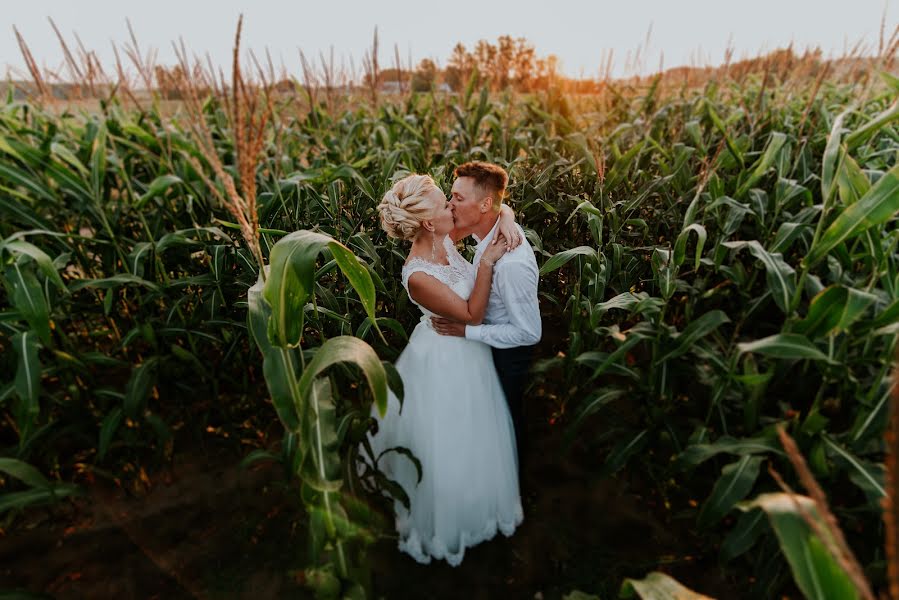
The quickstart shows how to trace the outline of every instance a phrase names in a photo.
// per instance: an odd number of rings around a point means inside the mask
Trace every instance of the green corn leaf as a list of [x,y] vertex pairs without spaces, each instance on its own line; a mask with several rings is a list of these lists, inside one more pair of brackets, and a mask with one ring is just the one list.
[[889,221],[899,209],[899,163],[879,179],[863,197],[853,204],[845,208],[823,233],[818,241],[810,250],[803,262],[811,268],[831,253],[835,247],[873,227],[882,225]]
[[155,283],[141,278],[135,275],[126,273],[120,273],[118,274],[104,278],[79,280],[70,284],[69,289],[74,292],[86,288],[110,289],[119,287],[125,285],[136,285],[148,288],[153,291],[160,291],[160,287]]
[[876,316],[871,322],[866,324],[866,328],[876,329],[899,321],[899,300],[898,298],[876,315]]
[[877,300],[876,296],[856,289],[838,285],[834,285],[824,289],[812,299],[807,316],[801,321],[796,324],[795,331],[811,339],[816,339],[826,335],[847,331],[850,325],[862,317],[868,308]]
[[608,300],[598,304],[594,307],[596,311],[604,312],[613,309],[631,310],[637,304],[646,297],[650,297],[644,291],[639,295],[635,295],[630,292],[624,292]]
[[298,432],[300,425],[299,415],[305,410],[305,403],[299,392],[298,383],[298,363],[295,350],[274,345],[270,342],[267,331],[271,310],[263,295],[263,283],[260,275],[256,284],[248,290],[248,329],[263,357],[263,372],[268,390],[277,413],[284,427],[290,432]]
[[[319,492],[329,493],[338,491],[341,487],[339,446],[336,431],[336,409],[333,402],[333,394],[331,382],[326,378],[317,378],[310,387],[307,406],[309,413],[308,427],[304,436],[310,442],[311,469],[304,478],[304,483]],[[329,514],[329,519],[334,517]]]
[[4,136],[0,136],[0,151],[4,152],[12,156],[18,160],[23,163],[28,163],[25,157],[16,149],[11,141]]
[[69,148],[58,142],[51,143],[51,153],[73,168],[75,168],[82,177],[88,176],[89,172],[85,166]]
[[327,246],[340,268],[358,294],[366,313],[379,331],[375,317],[375,289],[369,272],[346,247],[327,235],[305,230],[288,234],[274,245],[270,254],[271,267],[262,292],[271,309],[272,315],[269,321],[269,337],[278,345],[288,347],[298,346],[302,332],[302,320],[295,318],[303,309],[313,291],[316,258]]
[[605,186],[609,189],[614,189],[626,176],[639,153],[641,152],[646,144],[645,140],[636,143],[625,153],[616,159],[606,176]]
[[807,338],[799,334],[785,333],[777,334],[751,342],[739,343],[738,348],[739,353],[752,352],[775,358],[791,360],[800,360],[804,359],[826,361],[831,360],[824,354]]
[[899,77],[896,77],[889,73],[884,71],[880,71],[879,74],[886,84],[892,88],[894,92],[899,93]]
[[[17,332],[11,340],[14,349],[18,357],[18,361],[15,379],[15,389],[21,403],[22,417],[26,418],[29,424],[36,423],[40,410],[39,402],[41,383],[41,366],[38,355],[39,346],[36,334],[32,331]],[[29,428],[23,423],[19,423],[19,429],[24,430]]]
[[124,415],[121,407],[116,407],[102,420],[99,437],[97,459],[100,461],[104,460],[114,436],[122,420]]
[[12,286],[11,300],[13,305],[38,335],[45,345],[50,346],[51,342],[49,307],[43,290],[34,273],[28,268],[22,266],[15,262],[6,272],[6,279]]
[[853,204],[870,190],[871,184],[868,178],[853,158],[847,155],[843,157],[841,168],[837,176],[837,183],[839,196],[842,204],[847,206]]
[[876,507],[878,501],[887,495],[884,485],[884,470],[882,464],[874,464],[859,458],[835,442],[830,436],[824,435],[824,441],[829,451],[848,466],[850,474],[850,480],[863,490]]
[[796,280],[795,269],[785,262],[782,255],[778,253],[768,253],[757,240],[746,241],[724,242],[723,246],[734,249],[748,248],[753,255],[765,265],[766,273],[766,281],[776,304],[785,314],[789,309],[791,300],[796,288]]
[[772,254],[777,253],[783,253],[787,252],[794,241],[799,238],[802,234],[810,229],[809,225],[791,222],[783,222],[779,226],[768,252]]
[[716,482],[708,499],[703,503],[697,518],[697,526],[701,528],[707,528],[719,522],[734,506],[738,502],[744,499],[751,491],[758,477],[761,464],[765,457],[752,455],[744,455],[739,460],[724,467],[721,475]]
[[753,186],[773,167],[777,158],[787,139],[786,134],[779,132],[772,132],[771,136],[762,155],[755,164],[748,178],[740,187],[736,193],[736,198],[742,198],[749,190]]
[[801,510],[819,523],[822,531],[828,532],[828,527],[818,513],[813,500],[805,496],[782,493],[767,493],[737,506],[743,510],[761,509],[765,511],[780,543],[781,548],[791,568],[794,580],[806,598],[813,600],[830,600],[837,598],[850,600],[859,598],[858,593],[848,575],[828,551],[826,545],[814,532],[802,516]]
[[402,447],[393,447],[383,450],[376,458],[376,464],[385,455],[389,453],[396,453],[401,455],[408,459],[412,463],[416,470],[417,476],[416,484],[421,482],[423,475],[423,469],[420,461],[408,448]]
[[388,387],[390,391],[394,394],[398,401],[400,406],[400,410],[402,410],[404,399],[404,385],[401,377],[394,364],[385,360],[381,361],[386,374]]
[[149,358],[133,368],[130,378],[126,385],[123,403],[123,409],[127,417],[134,419],[140,415],[145,406],[154,382],[159,358],[154,356]]
[[758,437],[754,438],[735,438],[728,436],[723,436],[713,443],[705,443],[691,444],[678,456],[676,464],[682,469],[695,467],[709,459],[723,453],[737,455],[769,453],[779,455],[783,454],[778,443],[770,439]]
[[[400,322],[395,319],[387,317],[379,317],[377,321],[379,325],[385,327],[400,336],[403,340],[408,341],[408,335]],[[357,329],[354,336],[364,340],[371,330],[372,324],[368,317],[366,317]]]
[[151,199],[155,197],[163,194],[170,188],[175,185],[183,182],[181,178],[173,174],[166,174],[158,177],[151,183],[146,193],[139,198],[135,204],[135,208],[140,209]]
[[47,488],[33,488],[25,491],[8,493],[0,495],[0,515],[4,514],[8,511],[19,510],[23,510],[32,506],[50,504],[69,496],[75,495],[80,491],[76,486],[69,484],[58,484]]
[[106,146],[107,132],[105,124],[101,123],[92,144],[90,163],[90,173],[91,189],[93,196],[95,202],[99,203],[103,201],[103,184],[105,179],[106,165],[107,160],[106,153]]
[[866,441],[876,436],[881,436],[885,427],[891,395],[891,386],[884,380],[880,385],[879,395],[873,407],[866,411],[862,409],[858,414],[855,422],[849,433],[849,440],[853,446],[860,446]]
[[543,264],[540,269],[540,275],[544,275],[561,267],[577,256],[596,256],[596,250],[587,246],[579,246],[558,253],[554,255]]
[[881,129],[899,117],[899,99],[897,99],[889,108],[877,115],[864,125],[857,130],[846,136],[845,141],[848,152],[852,152],[870,139]]
[[742,169],[744,166],[744,159],[742,153],[729,134],[727,127],[712,106],[711,102],[707,100],[703,102],[707,110],[708,115],[716,129],[721,133],[724,138],[726,146],[733,157]]
[[42,250],[31,243],[19,240],[6,241],[0,245],[0,250],[6,250],[10,252],[14,255],[27,255],[33,259],[42,273],[52,282],[65,292],[68,292],[54,264],[53,259]]
[[140,277],[143,275],[143,261],[150,256],[154,246],[152,242],[140,242],[135,244],[127,258],[130,270],[135,276]]
[[25,170],[4,163],[0,163],[0,181],[11,183],[13,188],[18,185],[27,190],[26,200],[29,205],[34,205],[34,199],[40,199],[52,204],[57,203],[57,197],[51,189],[45,182],[37,179]]
[[719,310],[713,310],[691,321],[688,326],[673,339],[673,346],[656,361],[659,363],[681,356],[691,349],[696,342],[717,329],[721,325],[731,321],[724,312]]
[[600,472],[601,476],[607,476],[615,473],[625,466],[630,457],[642,451],[646,446],[649,441],[649,430],[645,429],[635,433],[632,437],[623,439],[613,447],[606,459]]
[[34,467],[23,461],[17,459],[5,457],[0,457],[0,472],[19,480],[33,488],[48,488],[52,486],[50,481]]
[[752,548],[768,527],[765,514],[762,510],[750,510],[741,514],[734,526],[724,539],[721,546],[721,560],[727,562],[745,553]]
[[686,244],[691,231],[695,232],[697,237],[697,241],[695,254],[694,269],[698,269],[699,267],[703,249],[707,238],[707,233],[705,227],[697,223],[692,223],[684,228],[678,236],[675,243],[673,259],[676,266],[680,266],[684,262],[686,254]]
[[841,145],[841,139],[843,132],[843,122],[846,116],[852,110],[852,106],[843,112],[834,119],[825,149],[822,161],[821,188],[822,198],[827,202],[831,195],[836,176],[840,167],[841,160],[845,153]]
[[589,379],[591,381],[597,378],[614,364],[620,361],[632,347],[644,339],[642,336],[635,334],[630,334],[621,345],[608,355],[604,361],[595,368]]
[[37,229],[44,230],[50,229],[53,226],[43,219],[31,208],[27,202],[16,198],[21,197],[19,193],[7,187],[0,185],[0,192],[4,192],[0,197],[0,213],[11,222],[29,226]]
[[59,163],[52,161],[46,165],[46,174],[59,185],[59,190],[69,194],[83,203],[88,204],[92,203],[92,197],[90,189],[86,186],[85,179],[79,176],[79,174]]
[[670,249],[655,248],[651,257],[651,263],[656,283],[659,289],[659,293],[664,300],[669,300],[676,290],[676,267],[673,263],[672,257],[673,253]]
[[613,388],[603,390],[593,394],[584,400],[582,407],[579,408],[576,416],[568,427],[566,434],[566,442],[569,443],[573,441],[576,433],[585,420],[605,406],[626,395],[628,390],[619,388]]
[[705,153],[706,149],[702,136],[701,122],[695,119],[686,122],[684,128],[690,137],[695,147]]
[[8,400],[13,397],[13,396],[16,391],[15,381],[6,384],[0,387],[0,407]]
[[[602,212],[598,209],[588,200],[582,200],[569,215],[563,223],[568,224],[578,213],[582,211],[590,215],[598,217],[602,217]],[[577,199],[576,197],[570,195],[570,198]]]
[[240,461],[239,466],[240,469],[246,469],[258,462],[279,462],[279,457],[269,451],[261,449],[257,449],[252,451]]
[[329,367],[338,363],[351,363],[357,365],[362,371],[368,383],[373,396],[374,402],[382,416],[386,414],[387,402],[387,375],[381,362],[374,350],[365,342],[357,338],[349,336],[339,336],[327,340],[322,346],[317,349],[313,358],[307,365],[298,384],[299,391],[302,397],[306,398],[311,390],[312,382],[324,371]]

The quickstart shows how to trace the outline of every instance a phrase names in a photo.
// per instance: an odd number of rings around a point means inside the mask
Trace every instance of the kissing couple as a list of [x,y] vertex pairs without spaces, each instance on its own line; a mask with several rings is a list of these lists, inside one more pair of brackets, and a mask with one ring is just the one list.
[[[388,235],[412,243],[401,273],[403,287],[423,314],[395,365],[405,386],[403,407],[391,392],[385,417],[372,416],[378,421],[377,433],[367,435],[376,459],[384,474],[401,485],[409,498],[409,508],[394,501],[399,548],[423,564],[441,558],[454,567],[461,563],[467,548],[494,537],[498,530],[509,537],[524,518],[519,490],[518,455],[525,442],[522,399],[534,346],[540,341],[542,329],[537,294],[539,273],[534,253],[509,207],[503,204],[508,182],[507,172],[498,165],[473,161],[457,167],[449,199],[428,175],[412,174],[397,181],[379,203],[381,225]],[[465,260],[455,245],[470,235],[477,244],[472,262]],[[419,459],[423,471],[420,482],[415,464],[402,454],[388,450],[405,446]]]

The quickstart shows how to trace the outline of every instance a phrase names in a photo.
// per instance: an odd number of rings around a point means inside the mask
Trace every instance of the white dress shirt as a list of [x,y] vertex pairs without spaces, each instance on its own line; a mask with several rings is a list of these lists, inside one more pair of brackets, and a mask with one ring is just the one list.
[[[523,241],[518,247],[502,256],[493,266],[492,283],[483,325],[465,325],[465,338],[483,342],[492,347],[501,349],[538,344],[542,334],[542,326],[538,303],[538,287],[539,271],[533,250],[525,237],[522,228],[516,224]],[[477,267],[482,255],[497,232],[499,223],[497,218],[497,222],[483,240],[478,240],[473,263]]]

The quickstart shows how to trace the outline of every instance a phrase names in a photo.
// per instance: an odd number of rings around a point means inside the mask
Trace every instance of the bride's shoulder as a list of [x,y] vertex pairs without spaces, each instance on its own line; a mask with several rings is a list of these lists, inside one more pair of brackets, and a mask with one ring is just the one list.
[[441,265],[437,264],[418,255],[409,255],[402,267],[402,273],[407,277],[414,272],[422,271],[431,274],[439,272]]
[[423,258],[418,256],[409,255],[406,260],[402,267],[403,271],[417,266],[425,266],[430,263]]
[[[401,280],[402,284],[408,291],[410,282],[414,274],[420,273],[431,277],[440,281],[443,274],[441,266],[418,256],[410,255],[404,264],[401,271]],[[421,280],[421,277],[416,278]]]

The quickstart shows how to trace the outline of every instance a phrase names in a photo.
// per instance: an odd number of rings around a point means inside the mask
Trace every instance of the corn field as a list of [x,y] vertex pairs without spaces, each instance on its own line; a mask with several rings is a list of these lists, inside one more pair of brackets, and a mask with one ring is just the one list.
[[[403,393],[393,365],[418,317],[398,279],[406,249],[377,228],[377,203],[398,176],[426,172],[448,190],[454,166],[473,159],[498,163],[510,172],[509,202],[538,257],[544,333],[525,401],[549,471],[574,463],[584,481],[600,482],[651,511],[662,527],[678,532],[677,555],[654,551],[648,538],[640,562],[603,567],[586,548],[509,593],[562,598],[675,597],[690,590],[720,597],[868,598],[886,592],[899,560],[890,491],[897,485],[884,436],[890,416],[891,372],[899,327],[899,84],[891,54],[861,70],[840,74],[817,60],[735,73],[723,69],[700,83],[654,78],[640,82],[606,82],[599,94],[493,92],[475,73],[464,92],[324,97],[306,80],[286,95],[235,70],[231,86],[195,75],[176,111],[112,93],[93,110],[66,110],[44,98],[8,99],[0,106],[0,375],[0,527],[11,545],[38,513],[64,520],[99,487],[141,494],[166,464],[202,450],[211,431],[251,470],[278,464],[294,529],[290,590],[319,597],[394,597],[370,568],[377,555],[392,552],[388,497],[405,495],[359,447],[371,425],[371,405],[384,409],[388,389]],[[9,575],[6,588],[45,592]],[[614,538],[594,541],[614,552]],[[821,484],[819,497],[808,486],[809,478]]]

